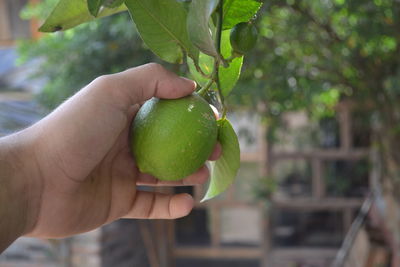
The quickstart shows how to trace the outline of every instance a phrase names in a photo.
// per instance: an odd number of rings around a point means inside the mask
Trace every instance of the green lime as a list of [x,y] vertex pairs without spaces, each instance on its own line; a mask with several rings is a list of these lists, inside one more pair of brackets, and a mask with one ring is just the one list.
[[230,42],[234,52],[241,54],[245,54],[251,50],[255,45],[257,40],[258,34],[257,30],[253,23],[248,22],[244,22],[236,25],[232,28],[230,35]]
[[131,147],[136,162],[138,167],[141,172],[150,174],[161,180],[179,180],[191,174],[200,168],[205,162],[212,152],[217,140],[217,126],[214,114],[208,103],[203,98],[196,94],[194,94],[178,99],[165,99],[153,98],[147,101],[139,110],[132,124]]

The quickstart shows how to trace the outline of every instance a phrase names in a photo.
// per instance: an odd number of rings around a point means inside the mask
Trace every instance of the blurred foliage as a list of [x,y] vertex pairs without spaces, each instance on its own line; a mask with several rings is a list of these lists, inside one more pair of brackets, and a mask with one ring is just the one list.
[[[242,79],[231,97],[231,101],[252,106],[260,100],[267,103],[267,114],[274,117],[288,110],[296,110],[305,108],[317,117],[332,114],[334,106],[341,97],[349,97],[360,100],[373,99],[378,95],[394,102],[400,98],[399,60],[400,18],[394,14],[400,14],[400,2],[393,0],[355,1],[335,0],[319,1],[271,0],[266,3],[260,12],[257,22],[260,34],[260,38],[255,51],[247,55]],[[37,42],[23,43],[19,49],[23,60],[35,57],[43,57],[43,63],[39,72],[49,77],[49,85],[45,90],[58,91],[65,91],[52,94],[68,95],[72,88],[79,88],[98,75],[115,72],[131,66],[138,65],[155,59],[144,47],[126,13],[89,23],[63,33],[47,34]],[[47,0],[38,5],[30,6],[22,13],[24,18],[45,17],[57,1]]]
[[[350,100],[357,105],[359,110],[363,110],[361,115],[363,123],[353,124],[353,132],[358,138],[352,142],[359,147],[364,147],[370,143],[364,139],[369,139],[368,131],[360,130],[374,128],[374,147],[378,148],[383,161],[382,174],[385,181],[394,192],[398,192],[400,188],[400,18],[400,0],[332,0],[318,1],[296,0],[270,0],[265,2],[264,7],[257,20],[260,35],[256,49],[246,57],[240,82],[229,100],[252,107],[263,106],[260,110],[269,126],[268,137],[270,141],[278,141],[276,129],[282,125],[282,114],[288,111],[305,110],[314,118],[320,120],[335,114],[335,105],[340,100]],[[342,190],[357,183],[357,179],[350,185],[347,179],[342,179],[341,183],[337,180],[330,181],[334,188],[342,186]],[[325,126],[325,135],[335,130]],[[332,134],[334,144],[337,138]],[[399,203],[400,197],[395,195]]]
[[[124,13],[81,25],[77,28],[52,34],[46,34],[37,41],[22,42],[18,48],[20,63],[31,59],[40,58],[40,63],[35,75],[46,78],[47,82],[39,96],[40,102],[50,109],[54,108],[71,95],[100,75],[113,73],[156,60],[155,56],[144,46],[133,25],[128,14]],[[54,0],[48,0],[34,7],[27,7],[23,13],[25,18],[36,16],[54,4]]]
[[38,4],[36,3],[28,3],[22,11],[21,10],[20,17],[23,19],[28,20],[34,18],[44,20],[49,16],[51,12],[58,2],[58,0],[45,0]]
[[398,108],[400,101],[400,15],[400,2],[393,0],[377,0],[373,1],[353,0],[300,1],[296,0],[271,0],[266,2],[262,13],[257,20],[260,36],[256,51],[247,56],[241,81],[230,100],[254,106],[260,101],[265,102],[267,109],[265,113],[271,123],[278,120],[283,111],[305,109],[315,118],[333,115],[333,108],[339,99],[350,98],[360,103],[368,102],[372,110],[377,110],[382,119],[395,126],[399,119]]

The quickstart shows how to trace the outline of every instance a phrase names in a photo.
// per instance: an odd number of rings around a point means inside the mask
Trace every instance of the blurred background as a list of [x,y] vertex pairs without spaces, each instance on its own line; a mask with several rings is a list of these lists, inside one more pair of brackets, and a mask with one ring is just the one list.
[[[241,79],[229,98],[230,109],[229,116],[240,139],[242,163],[237,180],[225,194],[205,203],[198,203],[204,192],[204,187],[182,187],[164,190],[191,193],[198,202],[190,216],[172,221],[120,220],[92,232],[60,240],[45,240],[21,238],[0,255],[0,266],[80,266],[201,267],[279,267],[400,267],[400,122],[400,0],[317,0],[270,0],[265,2],[256,21],[260,36],[256,48],[246,56]],[[34,123],[96,77],[152,61],[161,62],[143,44],[127,12],[84,24],[72,30],[50,34],[39,34],[37,28],[58,1],[54,0],[0,0],[0,136],[7,135]],[[185,66],[161,64],[183,75],[189,75]]]

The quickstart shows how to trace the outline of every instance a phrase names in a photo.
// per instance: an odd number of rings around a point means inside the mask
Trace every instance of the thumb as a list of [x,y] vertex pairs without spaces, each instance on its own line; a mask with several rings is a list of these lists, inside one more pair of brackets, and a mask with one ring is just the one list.
[[141,103],[149,99],[154,96],[160,98],[165,98],[170,99],[179,98],[190,94],[196,89],[196,83],[193,81],[179,76],[167,70],[157,63],[151,63],[133,68],[127,70],[116,74],[105,76],[105,79],[109,79],[111,87],[120,92],[121,101],[126,101],[126,105],[130,106],[137,103]]

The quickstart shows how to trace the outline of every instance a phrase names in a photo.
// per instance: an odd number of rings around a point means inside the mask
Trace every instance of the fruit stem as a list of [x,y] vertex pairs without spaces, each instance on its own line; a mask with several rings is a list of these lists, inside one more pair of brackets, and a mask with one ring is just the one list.
[[[222,33],[223,15],[223,0],[220,0],[218,7],[217,32],[216,30],[216,48],[219,55],[221,55],[221,37]],[[222,111],[224,117],[226,114],[226,108],[225,103],[220,84],[219,69],[220,62],[216,60],[215,59],[214,70],[215,76],[215,80],[222,105],[223,110]]]
[[214,82],[214,79],[210,79],[205,86],[201,88],[198,92],[199,95],[203,97],[205,96],[205,95],[208,91],[211,86]]
[[[217,51],[221,58],[223,58],[221,54],[221,36],[222,32],[223,16],[223,0],[220,0],[218,7],[217,6],[218,11],[217,24],[216,37],[215,42],[216,40],[216,47]],[[217,63],[219,63],[218,61]]]

